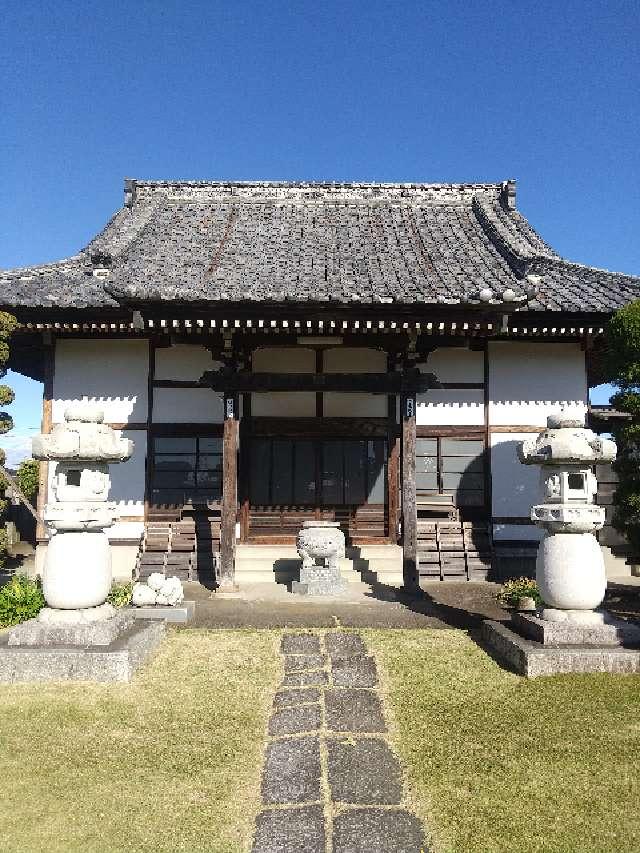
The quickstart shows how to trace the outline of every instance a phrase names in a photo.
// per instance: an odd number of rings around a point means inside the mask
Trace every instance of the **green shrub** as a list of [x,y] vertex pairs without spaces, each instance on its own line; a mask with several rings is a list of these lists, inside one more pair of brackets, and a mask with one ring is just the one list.
[[614,496],[613,526],[627,537],[636,561],[640,555],[640,467],[638,463],[640,456],[640,299],[615,312],[607,330],[606,376],[618,389],[610,401],[614,408],[629,415],[627,419],[613,419],[610,428],[618,447],[618,453],[614,468],[619,477],[619,484]]
[[543,604],[543,600],[539,591],[536,581],[525,577],[521,577],[516,579],[512,579],[505,582],[497,596],[497,601],[504,606],[516,607],[520,598],[525,597],[529,597],[533,598],[537,606]]
[[107,601],[115,607],[124,607],[131,603],[132,597],[133,584],[131,582],[127,583],[114,583],[112,586],[107,598]]
[[29,501],[33,502],[37,495],[39,486],[39,463],[35,460],[30,458],[22,461],[19,466],[16,475],[16,480],[20,488],[25,496]]
[[12,626],[37,616],[40,611],[46,604],[39,579],[34,580],[22,575],[16,575],[0,588],[0,627]]

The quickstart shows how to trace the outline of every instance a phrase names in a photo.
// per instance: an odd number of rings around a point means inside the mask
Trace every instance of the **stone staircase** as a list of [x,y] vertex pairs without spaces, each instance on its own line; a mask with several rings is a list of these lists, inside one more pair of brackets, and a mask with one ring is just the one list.
[[[402,549],[396,545],[381,544],[350,547],[346,548],[346,556],[340,560],[340,572],[349,584],[349,590],[366,592],[376,585],[395,587],[402,587]],[[235,569],[236,581],[240,587],[260,583],[276,583],[285,585],[298,578],[300,562],[295,546],[279,545],[237,544]]]

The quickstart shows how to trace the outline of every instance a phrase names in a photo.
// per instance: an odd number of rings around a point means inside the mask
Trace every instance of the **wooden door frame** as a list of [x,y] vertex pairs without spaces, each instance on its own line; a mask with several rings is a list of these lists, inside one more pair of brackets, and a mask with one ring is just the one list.
[[[255,438],[277,438],[307,440],[318,442],[329,439],[362,441],[375,438],[386,441],[386,478],[388,482],[392,447],[389,436],[389,418],[323,418],[316,417],[298,418],[250,417],[243,419],[243,428],[240,452],[241,538],[241,543],[270,544],[293,544],[295,537],[283,534],[264,535],[252,536],[250,528],[250,483],[251,467],[249,461],[250,443]],[[390,526],[390,483],[385,481],[385,500],[383,506],[385,536],[377,537],[354,537],[354,545],[397,543]],[[314,507],[316,518],[320,517],[322,507],[317,502]],[[316,479],[320,473],[316,470]]]

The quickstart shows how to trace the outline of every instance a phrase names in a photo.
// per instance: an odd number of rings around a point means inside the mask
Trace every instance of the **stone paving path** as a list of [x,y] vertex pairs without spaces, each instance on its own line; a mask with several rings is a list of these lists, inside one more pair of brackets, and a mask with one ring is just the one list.
[[335,632],[323,634],[290,634],[283,636],[281,649],[284,659],[284,680],[275,697],[262,780],[263,809],[258,816],[252,853],[428,853],[418,818],[402,807],[402,780],[400,766],[387,741],[383,707],[378,691],[376,664],[357,633]]

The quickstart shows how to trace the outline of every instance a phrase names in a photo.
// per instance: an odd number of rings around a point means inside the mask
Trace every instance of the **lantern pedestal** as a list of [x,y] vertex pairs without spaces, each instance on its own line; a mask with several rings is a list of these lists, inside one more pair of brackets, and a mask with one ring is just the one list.
[[563,674],[607,673],[616,674],[640,674],[640,634],[635,626],[607,615],[604,625],[595,626],[575,625],[568,622],[557,623],[522,614],[514,614],[510,625],[488,620],[483,623],[481,637],[483,643],[500,662],[516,673],[529,677]]

